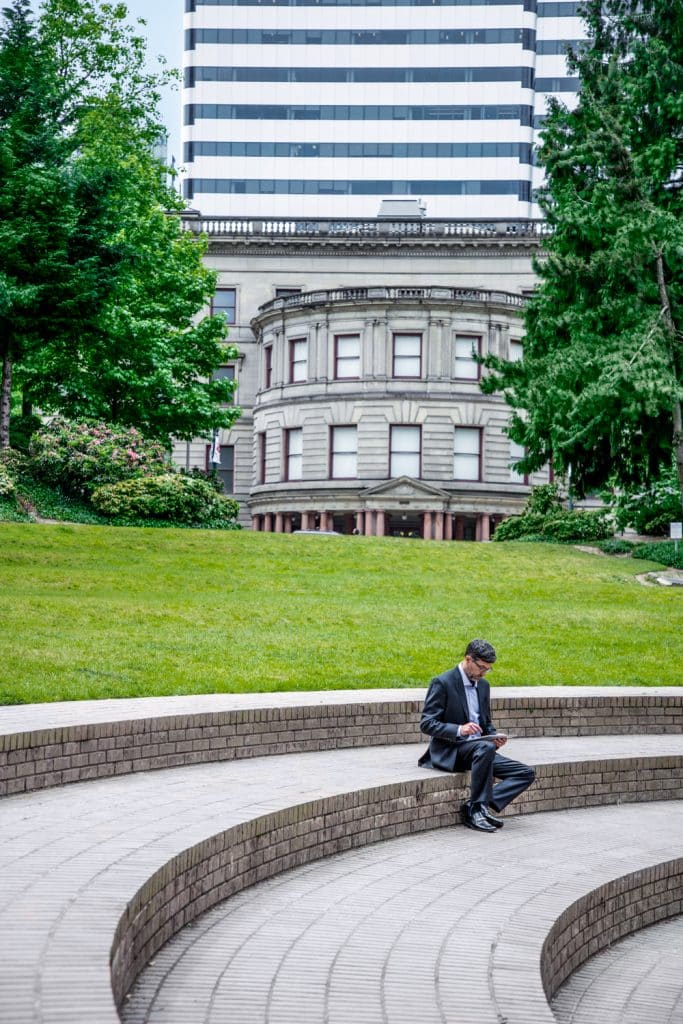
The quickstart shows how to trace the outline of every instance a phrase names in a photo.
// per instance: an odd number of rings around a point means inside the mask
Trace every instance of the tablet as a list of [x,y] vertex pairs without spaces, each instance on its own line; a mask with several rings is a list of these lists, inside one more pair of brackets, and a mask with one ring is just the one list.
[[498,732],[493,734],[481,734],[471,738],[480,740],[484,740],[493,741],[497,739],[501,739],[508,740],[508,735],[503,732]]

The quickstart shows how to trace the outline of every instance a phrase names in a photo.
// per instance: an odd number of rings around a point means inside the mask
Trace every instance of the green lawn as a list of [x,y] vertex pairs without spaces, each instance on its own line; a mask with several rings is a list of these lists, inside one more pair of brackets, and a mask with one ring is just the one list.
[[591,555],[557,545],[441,543],[371,538],[179,530],[129,529],[79,525],[44,526],[0,523],[1,594],[0,703],[124,696],[239,691],[420,686],[459,659],[465,642],[473,636],[485,636],[499,649],[499,661],[491,677],[496,685],[571,684],[683,684],[683,589],[641,587],[634,578],[653,564]]

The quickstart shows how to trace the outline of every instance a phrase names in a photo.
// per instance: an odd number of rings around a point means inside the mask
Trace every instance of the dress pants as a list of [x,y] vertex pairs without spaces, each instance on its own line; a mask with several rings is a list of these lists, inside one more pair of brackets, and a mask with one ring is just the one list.
[[[471,771],[469,807],[485,806],[499,812],[532,784],[536,775],[533,768],[500,755],[491,741],[479,740],[462,740],[457,743],[457,755],[455,771]],[[498,783],[494,787],[494,778],[499,779]]]

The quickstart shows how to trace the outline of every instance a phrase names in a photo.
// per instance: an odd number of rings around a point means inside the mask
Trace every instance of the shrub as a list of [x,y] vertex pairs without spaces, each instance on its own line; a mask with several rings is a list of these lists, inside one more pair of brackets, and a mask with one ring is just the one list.
[[15,483],[8,469],[4,464],[0,463],[0,497],[9,497],[15,494]]
[[163,520],[178,524],[222,528],[234,528],[239,510],[238,502],[217,493],[210,482],[197,476],[179,473],[167,473],[162,475],[147,477],[139,477],[100,487],[92,495],[92,504],[101,513],[120,520],[141,519]]
[[32,436],[30,447],[30,468],[39,479],[70,494],[87,497],[99,487],[135,477],[167,473],[166,453],[160,442],[147,440],[137,429],[111,426],[104,423],[74,423],[55,416],[48,425]]
[[10,443],[12,448],[24,453],[28,453],[31,437],[42,427],[42,422],[41,418],[34,414],[22,415],[16,414],[11,416],[10,421]]
[[532,513],[537,513],[545,517],[550,513],[563,511],[563,505],[559,493],[559,489],[556,483],[540,485],[533,488],[527,500],[523,514]]
[[505,520],[496,527],[493,540],[502,541],[516,540],[529,535],[537,535],[541,536],[545,519],[544,515],[537,513],[526,513],[519,516],[514,516]]
[[645,559],[676,568],[683,569],[683,545],[679,541],[677,553],[673,539],[672,540],[668,541],[636,544],[632,551],[632,557],[638,559]]
[[601,540],[611,537],[615,530],[607,512],[603,510],[572,510],[558,513],[546,518],[541,532],[546,538],[564,542]]
[[614,506],[615,517],[619,530],[631,525],[638,533],[654,535],[669,535],[669,522],[682,520],[681,492],[676,472],[673,468],[661,476],[659,480],[647,489],[618,494]]
[[612,538],[605,540],[600,540],[596,542],[597,548],[607,554],[612,555],[631,554],[634,546],[634,542],[618,538]]

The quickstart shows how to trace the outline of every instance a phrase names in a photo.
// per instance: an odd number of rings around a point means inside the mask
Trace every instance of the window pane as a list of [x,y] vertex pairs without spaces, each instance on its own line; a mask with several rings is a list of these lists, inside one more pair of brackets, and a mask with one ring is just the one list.
[[342,478],[342,479],[355,478],[357,475],[357,456],[355,452],[353,453],[334,453],[332,463],[332,477],[337,479]]
[[420,427],[410,426],[394,426],[391,431],[392,443],[392,450],[395,452],[401,451],[406,452],[415,452],[419,453],[420,447]]
[[290,355],[291,365],[290,382],[306,381],[307,377],[307,341],[304,339],[290,341]]
[[479,354],[480,350],[480,338],[475,336],[456,336],[455,343],[455,378],[462,379],[478,380],[480,367],[473,357],[473,353]]
[[393,477],[404,476],[418,477],[420,470],[420,464],[419,454],[405,453],[392,453],[391,461],[390,474]]
[[215,294],[212,305],[212,312],[225,314],[228,324],[236,324],[236,289],[218,289]]
[[360,335],[347,335],[335,337],[336,353],[335,378],[356,378],[360,376]]
[[472,455],[460,455],[456,454],[454,460],[454,478],[461,480],[479,480],[479,457]]
[[288,453],[290,456],[295,455],[301,455],[303,448],[303,433],[301,429],[291,429],[288,433]]
[[393,377],[419,377],[421,373],[421,334],[395,334],[393,338]]
[[509,357],[510,361],[521,361],[523,358],[523,345],[521,341],[511,339],[509,346]]
[[516,464],[526,454],[524,446],[510,440],[510,471],[511,480],[515,482],[523,482],[525,474],[517,469]]
[[290,455],[288,462],[288,480],[297,480],[302,479],[302,456],[298,455]]

